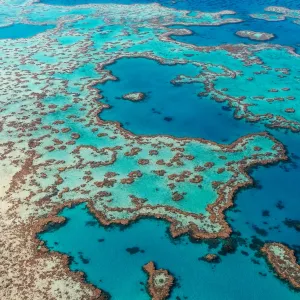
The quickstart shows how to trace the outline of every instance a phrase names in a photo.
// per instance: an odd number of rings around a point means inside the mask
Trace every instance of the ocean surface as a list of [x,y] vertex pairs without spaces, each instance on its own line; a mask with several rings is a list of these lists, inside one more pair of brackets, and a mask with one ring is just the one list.
[[[171,239],[167,230],[167,224],[162,221],[152,220],[142,220],[129,226],[123,227],[115,226],[106,228],[98,224],[97,220],[91,216],[83,204],[71,209],[66,209],[60,214],[67,218],[67,224],[58,229],[40,235],[41,239],[46,241],[48,247],[52,250],[67,254],[72,257],[71,269],[85,272],[89,281],[109,292],[113,299],[150,299],[145,292],[146,275],[142,269],[143,265],[153,259],[156,263],[158,268],[168,268],[178,280],[170,299],[205,299],[209,300],[222,299],[263,299],[267,297],[271,299],[286,299],[293,300],[299,298],[299,293],[289,290],[288,286],[277,279],[270,271],[264,260],[255,256],[255,252],[245,243],[255,243],[249,237],[247,241],[242,240],[252,234],[248,228],[245,237],[243,234],[232,243],[239,243],[234,253],[221,256],[221,262],[217,264],[210,264],[200,259],[208,252],[217,254],[221,249],[221,245],[192,242],[186,237]],[[276,208],[266,201],[265,205],[276,215]],[[236,202],[243,202],[250,199],[241,199]],[[260,217],[256,217],[255,222],[259,221]],[[248,214],[252,223],[254,221]],[[232,217],[236,217],[233,212]],[[242,218],[241,214],[238,218]]]
[[226,24],[222,26],[204,26],[200,27],[198,26],[169,26],[172,28],[185,28],[191,30],[194,34],[185,36],[173,36],[172,38],[181,42],[194,44],[200,46],[217,46],[221,44],[237,44],[241,43],[248,44],[254,44],[263,43],[263,41],[256,41],[246,38],[242,38],[236,35],[236,32],[241,30],[262,31],[262,30],[267,33],[275,34],[275,37],[267,42],[268,43],[293,47],[298,54],[300,45],[299,26],[292,21],[287,19],[287,20],[279,22],[272,22],[256,19],[246,16],[240,16],[245,22],[234,24]]
[[54,26],[48,25],[35,25],[27,24],[18,23],[3,27],[0,27],[0,39],[12,39],[29,38],[38,34],[46,31],[46,30],[54,28]]
[[[49,249],[70,256],[70,270],[84,272],[88,281],[111,295],[112,299],[123,300],[138,300],[149,299],[146,287],[147,277],[141,266],[153,260],[157,267],[167,269],[174,275],[176,282],[169,299],[180,300],[186,299],[193,300],[261,300],[265,299],[284,300],[300,300],[300,293],[295,291],[285,282],[278,279],[258,250],[265,242],[274,241],[284,243],[294,250],[299,262],[300,258],[300,231],[286,225],[286,220],[300,220],[300,135],[285,129],[270,129],[260,122],[251,122],[234,118],[234,109],[225,102],[216,102],[209,96],[200,95],[204,90],[204,83],[175,84],[171,82],[180,74],[195,76],[201,71],[201,67],[190,64],[171,65],[144,58],[122,58],[104,68],[118,78],[95,86],[102,96],[98,101],[109,106],[98,113],[100,118],[108,122],[119,122],[122,128],[136,135],[169,135],[177,137],[202,138],[224,144],[228,144],[247,134],[266,131],[283,143],[288,152],[289,160],[274,165],[252,168],[249,173],[254,180],[253,187],[239,190],[234,200],[235,205],[226,211],[226,219],[234,231],[229,239],[193,240],[186,235],[173,239],[169,234],[167,221],[152,219],[142,219],[127,226],[102,226],[88,210],[85,204],[63,209],[59,215],[66,217],[66,222],[59,227],[55,226],[39,234],[38,238],[45,242]],[[292,9],[300,9],[300,0],[254,0],[237,1],[157,0],[161,5],[177,9],[216,12],[223,10],[234,10],[245,22],[218,26],[192,26],[174,25],[169,28],[188,28],[194,34],[183,36],[171,36],[174,40],[198,46],[219,46],[225,44],[260,44],[264,43],[238,37],[235,33],[239,30],[262,31],[275,34],[275,38],[267,42],[291,47],[298,53],[300,46],[300,25],[289,18],[285,21],[273,22],[251,18],[249,14],[262,13],[265,7],[273,5],[282,6]],[[12,39],[29,38],[54,27],[50,25],[16,24],[0,28],[0,39]],[[108,4],[113,3],[131,5],[137,3],[146,4],[154,2],[149,0],[40,0],[43,4],[69,6],[85,4]],[[121,99],[126,93],[141,92],[146,98],[138,103]],[[209,252],[220,255],[220,263],[209,263],[200,259]],[[229,254],[223,249],[229,243],[233,249]],[[300,78],[300,66],[295,64],[295,70]],[[294,94],[299,95],[299,91],[295,89]],[[86,76],[91,75],[87,69]],[[219,61],[220,65],[227,62]],[[218,64],[218,58],[213,63]]]
[[160,0],[156,1],[144,0],[137,1],[121,0],[112,1],[106,0],[42,0],[41,3],[49,4],[54,5],[64,5],[68,6],[85,4],[106,3],[129,4],[141,3],[144,4],[156,2],[169,7],[173,7],[177,9],[190,10],[198,10],[210,12],[217,12],[223,10],[233,10],[237,12],[237,13],[246,14],[258,12],[262,12],[266,6],[283,6],[292,9],[299,9],[299,2],[295,0],[258,0],[250,1],[252,0],[238,1],[234,0],[234,1],[227,0],[223,1],[219,0],[205,0],[201,1],[191,0],[186,1],[182,0],[171,1],[169,0]]
[[[176,85],[171,82],[179,74],[188,74],[195,77],[199,72],[201,68],[191,65],[162,65],[152,60],[140,58],[124,58],[106,68],[120,79],[116,81],[109,81],[104,84],[96,85],[100,92],[104,98],[100,100],[111,107],[100,112],[100,117],[107,121],[116,121],[120,122],[123,128],[140,135],[156,135],[160,134],[181,137],[192,137],[196,138],[200,137],[218,142],[231,142],[242,136],[257,130],[254,123],[239,122],[232,118],[232,112],[230,108],[212,101],[207,97],[198,96],[199,93],[203,92],[203,84],[199,83],[185,84],[180,86]],[[123,101],[122,96],[133,92],[142,92],[146,95],[144,100],[140,102]],[[220,124],[226,126],[226,130],[220,130]]]
[[[60,214],[67,219],[65,225],[40,234],[39,238],[44,241],[50,250],[66,254],[71,257],[70,270],[85,272],[88,281],[108,292],[113,299],[149,299],[145,285],[147,278],[141,267],[152,259],[158,267],[170,270],[177,280],[170,299],[180,299],[235,300],[242,299],[249,300],[260,299],[299,299],[299,294],[277,278],[258,251],[264,242],[271,241],[283,242],[296,251],[296,255],[300,260],[300,232],[283,224],[286,219],[299,220],[299,195],[298,180],[300,176],[300,158],[297,154],[300,146],[300,141],[295,134],[272,130],[272,134],[283,142],[290,154],[291,161],[268,167],[259,167],[250,172],[256,184],[251,188],[240,191],[235,198],[235,206],[226,212],[226,218],[234,231],[231,238],[223,240],[194,241],[185,236],[174,239],[169,235],[167,222],[150,219],[143,219],[128,226],[103,226],[91,215],[83,203],[71,209],[66,208]],[[210,133],[210,139],[224,142],[225,137],[234,139],[235,134],[247,134],[252,130],[257,131],[264,128],[241,121],[225,122],[233,113],[222,109],[220,104],[210,103],[212,108],[219,105],[218,114],[207,114],[203,119],[220,117],[220,122],[211,122],[210,127],[198,129],[199,136],[205,136]],[[200,259],[208,253],[220,254],[221,262],[217,264],[210,264]],[[222,252],[222,246],[230,243],[234,250],[230,253]],[[209,112],[209,104],[201,101],[201,106]],[[174,130],[166,121],[165,130]]]

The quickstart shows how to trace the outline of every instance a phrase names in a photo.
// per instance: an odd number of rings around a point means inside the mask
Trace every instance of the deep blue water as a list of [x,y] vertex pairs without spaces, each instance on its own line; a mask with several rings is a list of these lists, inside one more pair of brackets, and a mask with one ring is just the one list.
[[[223,44],[236,44],[241,43],[250,44],[263,43],[259,41],[254,41],[247,38],[242,38],[236,35],[235,33],[240,30],[250,30],[260,32],[260,31],[275,34],[275,38],[266,42],[266,43],[279,44],[285,46],[290,46],[294,48],[298,51],[300,46],[300,26],[289,20],[278,22],[269,22],[264,20],[260,20],[246,17],[243,23],[227,24],[220,26],[188,26],[184,27],[193,31],[193,35],[181,36],[173,36],[172,38],[176,40],[201,46],[215,46]],[[171,26],[171,28],[184,28],[181,26]]]
[[[300,190],[298,183],[300,176],[300,157],[298,156],[300,147],[300,140],[298,134],[287,133],[273,130],[269,132],[272,134],[285,145],[289,155],[290,161],[266,167],[259,167],[253,170],[250,174],[255,180],[255,184],[254,188],[245,189],[240,191],[235,200],[236,206],[226,212],[228,220],[232,227],[242,233],[242,236],[248,238],[255,235],[260,239],[264,241],[276,241],[288,244],[296,250],[298,249],[298,256],[300,259],[300,232],[292,228],[288,228],[284,223],[285,219],[299,220],[300,212],[299,200]],[[266,235],[258,234],[256,228],[266,230]],[[281,202],[284,208],[277,208]],[[269,212],[269,216],[262,214],[267,211]]]
[[[141,58],[124,58],[107,67],[120,80],[116,81],[109,81],[104,84],[98,85],[104,98],[99,101],[109,104],[112,108],[101,111],[100,117],[105,120],[120,122],[124,128],[136,134],[147,135],[165,134],[181,137],[201,137],[207,139],[212,139],[218,142],[232,141],[244,134],[262,130],[258,129],[258,125],[252,123],[240,122],[233,119],[233,112],[226,106],[215,102],[206,97],[199,97],[198,93],[203,91],[203,84],[185,84],[178,86],[174,86],[170,81],[176,78],[178,74],[197,75],[200,71],[200,69],[190,65],[178,65],[174,66],[162,65],[155,61]],[[146,98],[139,102],[134,102],[123,100],[122,95],[131,92],[142,92],[146,94]],[[219,130],[222,126],[226,126],[226,130]]]
[[[151,260],[155,261],[158,268],[167,268],[176,278],[177,282],[170,299],[182,299],[231,300],[261,300],[265,299],[292,300],[299,299],[299,293],[290,290],[287,284],[283,283],[272,274],[264,259],[255,256],[255,252],[249,246],[253,240],[238,238],[231,241],[239,244],[234,254],[221,255],[221,264],[210,264],[198,259],[208,253],[218,253],[223,245],[211,245],[204,243],[191,242],[186,236],[176,239],[170,238],[167,232],[167,224],[162,221],[152,220],[142,220],[130,226],[124,227],[117,226],[105,228],[98,224],[94,217],[90,215],[84,205],[80,205],[72,209],[66,209],[60,214],[66,217],[68,221],[65,225],[39,235],[51,250],[67,254],[72,257],[71,270],[80,270],[86,273],[88,281],[110,293],[113,299],[149,299],[145,290],[146,276],[142,270],[142,266]],[[130,251],[133,247],[137,247],[136,253],[131,255]],[[252,245],[257,246],[257,242]]]
[[14,39],[25,38],[29,38],[45,31],[49,29],[54,28],[54,26],[48,25],[35,25],[18,23],[5,27],[0,27],[0,39]]
[[74,5],[96,3],[118,3],[122,4],[145,3],[150,3],[157,2],[163,5],[173,7],[178,9],[197,10],[208,11],[213,12],[217,11],[230,9],[240,13],[249,13],[262,12],[265,7],[273,5],[278,6],[283,6],[287,7],[291,9],[299,9],[300,0],[240,0],[242,1],[237,0],[231,1],[233,0],[179,0],[175,1],[165,0],[159,0],[155,1],[147,0],[84,0],[41,0],[40,2],[47,4],[58,5]]
[[[170,6],[177,9],[192,10],[198,10],[212,12],[230,9],[238,12],[234,17],[242,18],[244,22],[235,24],[228,24],[221,26],[187,26],[186,28],[192,30],[194,34],[189,36],[173,36],[176,40],[201,46],[215,46],[223,44],[252,43],[257,43],[246,38],[242,38],[235,35],[238,30],[245,30],[262,31],[275,34],[275,38],[267,42],[270,43],[294,47],[298,52],[300,45],[300,26],[294,23],[290,19],[278,22],[269,22],[264,20],[254,19],[249,16],[249,14],[263,12],[265,7],[273,5],[282,6],[292,9],[300,9],[300,0],[256,0],[232,1],[228,0],[224,1],[219,0],[215,1],[209,0],[179,0],[175,1],[167,0],[159,0],[155,1],[149,0],[139,0],[135,1],[129,0],[41,0],[42,3],[54,5],[65,5],[69,6],[73,5],[97,3],[113,3],[128,4],[139,3],[144,4],[157,2],[165,6]],[[173,26],[176,28],[182,28],[182,26]]]

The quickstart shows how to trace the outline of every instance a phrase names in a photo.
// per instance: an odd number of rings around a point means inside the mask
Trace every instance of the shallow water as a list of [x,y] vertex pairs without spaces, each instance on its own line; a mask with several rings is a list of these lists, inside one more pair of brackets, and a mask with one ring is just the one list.
[[[222,248],[222,240],[214,243],[191,241],[187,236],[172,239],[168,233],[168,223],[152,219],[138,221],[129,226],[118,226],[102,227],[83,204],[63,211],[61,215],[67,218],[66,224],[58,229],[39,234],[39,238],[44,241],[51,250],[72,256],[71,270],[85,271],[88,281],[110,293],[113,299],[148,299],[145,289],[146,276],[142,269],[143,265],[152,260],[156,263],[158,268],[168,269],[175,277],[177,282],[170,299],[207,299],[211,300],[226,299],[274,299],[298,299],[300,294],[290,289],[288,285],[276,278],[264,259],[259,256],[257,251],[264,242],[271,241],[282,242],[297,250],[296,254],[300,259],[299,244],[300,233],[282,223],[286,218],[297,219],[299,215],[299,191],[297,182],[300,174],[298,152],[300,141],[297,135],[281,131],[271,130],[272,134],[284,143],[290,153],[291,161],[268,167],[259,167],[250,172],[256,182],[254,187],[240,191],[235,198],[235,206],[226,212],[227,220],[234,231],[231,241],[236,248],[233,254],[221,255],[221,262],[217,264],[210,264],[199,259],[208,253],[219,253]],[[233,139],[234,132],[228,121],[218,126],[216,121],[209,130],[210,138],[216,140],[223,139],[226,135]],[[249,123],[232,119],[239,131],[235,134],[247,134]],[[226,117],[231,118],[232,111],[222,110],[222,105],[212,101]],[[122,94],[124,87],[109,89]],[[112,69],[120,63],[119,67],[126,60],[122,60],[109,67]],[[205,136],[206,129],[202,125],[199,134]],[[136,254],[130,254],[130,248],[138,247]],[[206,108],[206,103],[198,99],[202,108]],[[256,130],[262,129],[256,123],[252,128]],[[139,72],[138,68],[130,68],[134,72]],[[111,83],[120,85],[123,80]],[[113,101],[127,102],[119,98]],[[151,65],[157,63],[145,60]],[[128,68],[121,68],[127,74]],[[284,207],[280,208],[279,203],[283,203]],[[172,65],[165,68],[177,68]]]
[[[64,209],[60,214],[67,218],[65,225],[39,234],[50,250],[67,254],[72,257],[70,269],[84,271],[88,281],[111,294],[113,299],[149,299],[145,287],[147,278],[141,267],[149,261],[154,261],[158,268],[168,269],[177,279],[170,299],[240,300],[265,299],[292,300],[299,299],[300,295],[276,277],[258,251],[262,244],[269,241],[283,242],[296,251],[296,255],[300,260],[300,232],[285,225],[286,219],[299,220],[300,133],[290,133],[283,129],[275,130],[266,128],[264,122],[248,122],[244,119],[238,120],[234,118],[234,108],[229,107],[228,100],[220,103],[207,96],[198,95],[205,90],[203,83],[175,84],[171,83],[178,75],[197,76],[204,69],[191,63],[170,65],[143,58],[122,58],[104,68],[119,79],[111,80],[96,86],[102,97],[97,100],[110,106],[99,113],[99,117],[105,121],[119,122],[123,128],[136,135],[169,135],[177,137],[202,138],[220,143],[231,143],[242,136],[267,130],[286,146],[290,160],[274,165],[252,169],[250,174],[256,180],[253,187],[239,191],[234,200],[236,205],[226,212],[227,221],[235,232],[229,240],[191,241],[186,235],[173,240],[168,233],[169,223],[152,219],[143,219],[127,227],[115,226],[103,227],[88,211],[83,203],[71,209]],[[267,65],[273,69],[289,67],[291,75],[280,79],[272,69],[265,73],[256,81],[247,81],[254,73],[262,70],[260,65],[246,67],[242,61],[223,51],[197,53],[192,49],[179,50],[181,46],[159,42],[153,33],[154,28],[146,26],[139,30],[151,38],[144,43],[136,43],[124,51],[125,55],[134,51],[141,53],[152,50],[155,55],[171,59],[194,57],[198,63],[210,63],[209,72],[222,74],[221,64],[231,70],[240,70],[245,74],[235,80],[231,77],[221,77],[214,82],[218,90],[226,87],[233,96],[246,96],[245,103],[258,94],[269,97],[271,88],[289,86],[292,91],[278,90],[278,96],[294,95],[297,104],[299,100],[299,59],[281,50],[263,51],[256,55]],[[80,82],[88,78],[95,80],[101,76],[96,71],[97,59],[92,50],[99,49],[123,34],[124,39],[134,39],[139,35],[126,24],[107,24],[100,18],[82,19],[67,26],[62,36],[53,36],[52,43],[57,42],[57,52],[36,51],[31,58],[37,65],[21,65],[23,69],[33,73],[39,68],[38,63],[50,70],[54,64],[53,78],[67,81],[68,93],[89,93],[80,89]],[[281,22],[270,22],[249,18],[248,13],[262,12],[265,7],[271,5],[281,5],[291,8],[299,8],[300,1],[158,1],[163,5],[179,9],[211,11],[233,8],[246,22],[219,26],[169,26],[190,29],[195,33],[189,36],[172,36],[175,40],[200,46],[246,43],[250,45],[258,43],[235,35],[235,31],[248,29],[273,33],[277,36],[268,43],[294,47],[298,51],[300,26],[289,20]],[[98,147],[123,146],[127,141],[121,135],[114,139],[97,139],[95,131],[89,131],[79,123],[72,123],[72,119],[85,117],[83,98],[78,101],[64,95],[61,87],[59,95],[51,95],[42,100],[45,107],[51,104],[74,105],[66,112],[62,109],[42,117],[45,124],[51,124],[62,118],[73,131],[81,134],[75,144]],[[130,201],[128,195],[137,192],[147,197],[156,193],[152,204],[173,202],[152,177],[145,175],[138,184],[115,191],[113,205],[126,206]],[[84,41],[87,31],[93,44],[86,48],[94,54],[82,58],[82,64],[70,72],[64,63],[68,54],[67,49]],[[52,27],[16,24],[9,27],[0,28],[0,38],[29,38]],[[133,159],[122,158],[106,168],[98,169],[92,175],[101,179],[108,170],[126,174],[137,167]],[[153,3],[147,0],[136,1],[82,0],[43,0],[42,3],[68,6],[95,3]],[[196,200],[173,204],[174,207],[183,207],[196,213],[206,213],[205,208],[211,199],[211,188],[205,188],[201,205],[195,206]],[[255,113],[273,112],[290,117],[289,112],[284,112],[286,100],[277,105],[264,103],[249,108]],[[64,172],[64,180],[70,180],[73,186],[78,186],[82,176],[80,168]],[[67,14],[92,16],[93,10],[77,8],[73,11],[58,10],[56,19]],[[122,98],[126,93],[140,92],[145,94],[145,99],[135,103]],[[208,253],[218,253],[221,258],[220,264],[210,264],[200,259]],[[30,16],[37,21],[50,21],[54,7],[40,14]],[[104,51],[107,56],[122,52],[119,45],[110,46]],[[44,158],[69,159],[56,151],[45,154]],[[222,246],[228,242],[235,250],[225,255]],[[98,156],[88,153],[82,159]],[[31,89],[40,90],[33,82]],[[125,29],[129,31],[128,35],[124,34]],[[298,114],[292,116],[297,120]]]
[[[175,277],[178,283],[173,290],[171,299],[201,299],[264,299],[268,297],[272,299],[298,299],[299,294],[290,289],[288,285],[276,278],[264,259],[258,256],[255,247],[259,249],[263,242],[272,241],[282,242],[297,250],[299,246],[300,233],[284,224],[286,218],[297,219],[299,214],[298,189],[297,181],[300,175],[299,160],[297,154],[300,144],[298,135],[278,130],[270,130],[271,134],[284,143],[288,150],[291,158],[290,162],[268,167],[259,167],[250,172],[256,182],[254,187],[240,191],[235,199],[235,206],[226,212],[227,220],[234,230],[232,241],[238,247],[233,254],[221,255],[221,264],[210,264],[198,259],[209,253],[219,253],[223,243],[219,240],[216,246],[211,243],[192,242],[187,236],[173,240],[168,233],[168,223],[156,220],[142,220],[125,227],[116,226],[102,227],[82,204],[72,209],[65,209],[61,215],[67,217],[67,223],[59,229],[44,233],[39,236],[52,251],[57,251],[72,256],[71,270],[85,271],[88,281],[110,293],[113,299],[148,299],[145,289],[146,276],[141,267],[152,259],[158,267],[168,269]],[[121,122],[125,128],[137,134],[166,134],[199,136],[220,142],[232,142],[236,137],[266,129],[257,123],[248,123],[244,120],[237,121],[232,117],[233,112],[224,105],[211,100],[196,96],[202,86],[189,84],[187,89],[170,84],[174,76],[189,71],[189,75],[196,75],[198,70],[191,66],[165,66],[151,60],[143,59],[122,59],[107,67],[120,80],[107,82],[98,86],[104,98],[99,101],[113,105],[111,109],[104,110],[99,116],[104,119]],[[139,103],[121,99],[122,95],[135,91],[145,92],[148,96]],[[170,112],[170,106],[173,112],[171,121],[164,121],[165,114]],[[180,118],[187,116],[189,120],[194,115],[193,123],[184,123]],[[138,247],[136,254],[130,254],[130,248]],[[190,124],[199,124],[196,131]],[[280,202],[284,203],[284,208],[277,208]],[[184,103],[171,106],[174,101]],[[183,104],[187,107],[182,116]],[[160,112],[153,114],[153,108]],[[172,89],[176,90],[172,98]],[[219,287],[214,290],[213,285]]]

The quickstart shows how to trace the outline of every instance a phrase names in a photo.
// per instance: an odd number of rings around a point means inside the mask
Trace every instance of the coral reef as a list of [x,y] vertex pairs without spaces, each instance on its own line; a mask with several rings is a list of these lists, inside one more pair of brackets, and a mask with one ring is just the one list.
[[274,34],[267,33],[263,32],[258,32],[247,30],[243,30],[241,31],[237,31],[236,34],[237,35],[241,37],[250,38],[248,39],[259,41],[267,41],[272,39],[275,37]]
[[132,92],[134,93],[129,93],[122,96],[123,99],[131,101],[136,102],[143,100],[145,98],[145,94],[140,92]]
[[290,249],[286,246],[282,244],[278,243],[268,243],[260,250],[265,254],[268,261],[280,278],[287,281],[296,289],[300,289],[300,265],[296,263],[296,258],[294,254],[294,251]]
[[143,266],[144,271],[148,274],[148,280],[147,285],[149,293],[153,300],[162,300],[167,299],[170,294],[170,291],[172,286],[174,282],[174,276],[170,275],[168,271],[163,269],[156,269],[155,266],[154,262],[150,261],[152,262],[150,262]]

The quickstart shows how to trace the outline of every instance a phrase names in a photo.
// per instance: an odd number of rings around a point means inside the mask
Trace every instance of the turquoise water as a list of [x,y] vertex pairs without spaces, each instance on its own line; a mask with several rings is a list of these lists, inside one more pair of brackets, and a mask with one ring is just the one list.
[[66,6],[74,5],[96,3],[117,3],[122,4],[145,3],[150,3],[157,2],[163,5],[168,6],[174,7],[178,9],[198,10],[214,12],[228,9],[236,11],[242,13],[248,13],[261,12],[265,7],[270,6],[283,6],[287,7],[291,9],[299,9],[299,0],[253,0],[238,1],[224,0],[226,1],[218,0],[205,0],[201,1],[195,0],[181,1],[159,0],[155,1],[147,0],[135,0],[137,1],[129,0],[64,0],[43,0],[39,1],[46,4],[57,5],[68,5]]
[[47,30],[54,28],[54,26],[50,25],[37,25],[25,24],[17,23],[12,25],[4,27],[0,27],[0,39],[11,39],[28,38],[32,37]]
[[[168,269],[177,279],[170,299],[181,300],[186,299],[225,300],[256,299],[294,300],[300,298],[300,294],[291,289],[286,283],[278,279],[257,250],[266,242],[273,241],[285,243],[295,251],[300,260],[300,232],[285,225],[286,219],[299,220],[300,135],[282,129],[274,130],[265,127],[263,123],[235,119],[233,110],[226,101],[219,104],[208,96],[201,96],[205,86],[201,83],[172,84],[177,75],[197,76],[204,68],[191,63],[186,64],[166,65],[144,58],[123,58],[105,67],[118,79],[95,86],[103,97],[98,101],[110,105],[99,114],[101,119],[120,123],[122,127],[136,135],[169,135],[177,137],[203,138],[220,143],[230,143],[242,136],[266,130],[286,146],[290,161],[270,166],[253,168],[251,175],[255,181],[254,187],[240,191],[235,198],[235,206],[226,212],[226,219],[234,231],[231,238],[224,240],[194,241],[185,236],[173,240],[168,233],[169,223],[152,219],[143,219],[129,226],[102,226],[88,211],[84,204],[63,210],[60,214],[68,219],[63,226],[52,228],[38,235],[51,250],[69,255],[72,259],[70,269],[84,271],[88,281],[111,294],[112,299],[149,299],[146,289],[147,278],[141,267],[149,261],[154,261],[158,268]],[[42,83],[47,76],[65,80],[68,84],[50,88],[49,97],[43,100],[46,106],[56,101],[57,105],[70,102],[73,106],[66,115],[63,110],[43,116],[43,122],[52,124],[58,119],[69,118],[64,126],[68,126],[76,116],[85,118],[83,101],[89,101],[86,90],[81,89],[81,81],[99,79],[100,75],[95,70],[100,54],[95,51],[103,47],[106,57],[121,52],[122,45],[106,45],[123,35],[132,40],[138,36],[134,31],[142,31],[151,40],[126,48],[123,53],[150,51],[168,58],[188,58],[190,53],[200,63],[211,63],[210,72],[222,74],[221,64],[235,71],[240,70],[246,74],[235,81],[230,77],[218,79],[216,85],[218,89],[229,86],[229,93],[239,96],[254,96],[258,93],[269,96],[270,92],[265,89],[288,84],[295,96],[299,95],[299,70],[295,60],[286,54],[279,59],[263,51],[258,55],[267,65],[292,68],[291,77],[279,77],[272,71],[260,77],[259,83],[245,81],[257,71],[261,71],[261,66],[246,67],[241,60],[221,51],[198,53],[190,49],[180,50],[170,43],[160,43],[149,27],[137,28],[118,21],[111,23],[100,18],[83,19],[67,25],[61,36],[55,35],[51,41],[58,47],[57,51],[34,52],[31,58],[37,63],[28,67],[29,73],[46,66],[47,73],[54,66],[52,75],[39,74]],[[246,22],[219,26],[174,26],[170,27],[191,29],[194,34],[187,36],[173,36],[175,40],[202,46],[215,46],[223,44],[254,44],[259,43],[234,35],[237,30],[252,30],[273,33],[277,36],[268,43],[294,47],[298,52],[299,46],[300,26],[289,20],[281,22],[270,22],[249,18],[248,13],[262,12],[265,7],[271,5],[281,5],[291,8],[300,8],[300,1],[249,1],[167,1],[157,1],[169,7],[192,10],[215,11],[234,9]],[[82,136],[75,143],[98,147],[122,146],[126,139],[106,140],[100,145],[95,132],[100,128],[88,128],[77,122],[69,126]],[[0,28],[0,38],[29,38],[54,27],[21,24]],[[130,4],[137,3],[154,3],[149,0],[132,1],[128,0],[42,0],[44,4],[73,6],[77,4],[112,3]],[[144,176],[139,185],[123,188],[116,192],[118,205],[127,205],[123,196],[139,190],[146,194],[156,188],[156,183]],[[136,168],[132,159],[122,159],[104,170],[119,172]],[[93,15],[93,10],[66,10],[59,8],[54,18],[70,14]],[[143,92],[146,98],[136,103],[122,99],[126,93]],[[71,57],[85,51],[79,68],[72,69],[68,49],[72,49]],[[208,253],[220,254],[221,260],[220,264],[210,264],[200,259]],[[81,170],[75,168],[65,175],[72,177],[74,187],[82,178]],[[32,18],[49,20],[56,8],[52,8],[42,14],[32,12]],[[206,198],[198,208],[188,207],[192,211],[204,211]],[[93,176],[103,179],[104,169],[94,171]],[[68,98],[63,95],[64,87],[74,94]],[[32,89],[39,91],[38,82],[32,81]],[[157,203],[165,196],[157,190]],[[225,248],[229,244],[233,253],[226,253]],[[73,96],[82,93],[82,97],[75,101]],[[165,203],[172,202],[169,196],[164,198]],[[209,195],[211,191],[208,187],[203,193]],[[137,253],[130,253],[131,248],[137,248]],[[262,112],[262,106],[252,108]],[[77,105],[83,108],[78,115]],[[62,94],[57,97],[55,88]],[[263,108],[271,110],[267,103]],[[195,201],[187,204],[193,206]],[[89,45],[91,39],[94,43]]]
[[[284,225],[284,219],[299,219],[298,180],[300,173],[298,153],[300,142],[298,135],[272,130],[271,133],[285,144],[290,154],[290,162],[254,169],[251,174],[255,180],[255,187],[240,191],[235,199],[235,206],[226,212],[227,220],[234,231],[232,238],[227,240],[235,249],[233,254],[221,255],[221,264],[210,264],[198,259],[209,253],[221,253],[223,240],[200,242],[191,241],[187,236],[173,239],[168,235],[168,223],[156,220],[143,220],[124,227],[117,226],[103,227],[96,221],[83,204],[71,209],[66,209],[60,214],[67,218],[67,223],[58,229],[54,229],[39,235],[51,250],[69,254],[72,258],[71,269],[85,271],[88,281],[110,293],[113,299],[148,299],[145,289],[146,276],[141,267],[152,259],[159,268],[166,268],[176,277],[177,282],[170,299],[206,299],[210,300],[227,299],[278,299],[299,299],[299,293],[290,289],[288,285],[276,278],[264,259],[257,256],[258,250],[264,242],[271,241],[283,242],[297,251],[296,255],[300,258],[299,243],[300,233]],[[215,122],[210,129],[210,139],[217,140],[226,135],[232,137],[230,122],[219,124]],[[246,134],[249,124],[244,121],[233,120],[239,129],[239,134]],[[140,250],[135,254],[130,254],[128,250],[136,246]],[[223,114],[229,118],[233,112],[222,109]],[[197,132],[204,136],[206,131],[202,129]],[[253,130],[261,129],[259,125],[255,124]],[[123,88],[115,88],[113,90],[123,92]],[[284,203],[284,208],[278,208],[280,203]],[[155,64],[158,69],[162,67],[156,63],[150,62]],[[126,60],[121,60],[111,68]],[[116,99],[122,103],[126,100]],[[115,83],[120,85],[122,80]],[[168,65],[166,68],[175,68]],[[116,281],[121,282],[116,286]]]
[[[112,299],[149,299],[145,290],[146,276],[141,267],[151,260],[155,261],[158,268],[167,268],[176,278],[178,284],[175,286],[170,299],[181,299],[234,300],[243,299],[247,300],[280,299],[292,300],[299,299],[299,293],[292,291],[272,274],[264,259],[254,257],[255,253],[249,247],[249,241],[246,241],[247,246],[239,246],[235,254],[229,254],[221,256],[221,264],[210,264],[198,259],[208,253],[218,253],[220,246],[214,249],[208,249],[209,245],[190,242],[186,236],[174,240],[170,238],[167,232],[167,224],[161,221],[153,220],[142,220],[127,227],[121,227],[117,226],[105,228],[98,224],[94,217],[90,215],[83,204],[71,209],[64,209],[61,215],[67,218],[67,223],[58,229],[40,234],[40,238],[45,241],[51,250],[69,254],[72,258],[71,269],[83,271],[87,274],[88,281],[110,293]],[[138,252],[131,255],[129,251],[134,247],[139,247]],[[241,251],[246,251],[249,255],[242,254]],[[253,263],[252,258],[260,263]]]
[[[224,242],[220,240],[213,242],[191,242],[187,236],[173,240],[168,233],[168,223],[156,220],[142,220],[127,227],[113,226],[106,228],[98,224],[94,217],[90,215],[83,204],[71,209],[65,209],[61,215],[67,217],[67,223],[59,229],[43,233],[39,236],[51,250],[68,254],[73,258],[70,269],[85,271],[88,281],[110,293],[113,299],[148,299],[145,289],[146,276],[142,270],[142,265],[153,259],[159,268],[167,268],[176,278],[178,283],[173,290],[171,299],[234,299],[298,299],[300,294],[291,290],[287,285],[276,278],[264,259],[257,257],[257,251],[264,242],[275,241],[286,243],[295,250],[299,250],[300,233],[284,225],[285,219],[297,219],[299,215],[298,201],[299,189],[297,184],[300,173],[298,153],[300,142],[298,135],[285,132],[281,130],[270,130],[272,134],[284,143],[288,150],[291,158],[290,162],[268,167],[259,167],[251,172],[255,180],[255,187],[239,192],[235,200],[235,207],[226,212],[227,220],[235,232],[229,241],[236,247],[233,254],[221,255],[221,264],[209,264],[198,259],[208,253],[219,253]],[[167,66],[148,59],[122,59],[107,67],[120,80],[107,82],[97,86],[105,98],[99,100],[109,104],[113,107],[105,110],[100,115],[103,119],[121,122],[125,128],[137,134],[165,134],[201,136],[212,140],[230,142],[239,136],[266,129],[259,124],[235,120],[232,116],[232,111],[223,104],[196,96],[202,89],[201,84],[191,84],[180,86],[174,86],[169,82],[179,74],[197,75],[198,69],[192,66]],[[123,94],[137,91],[144,92],[147,96],[143,101],[135,103],[121,99]],[[140,250],[135,254],[130,254],[128,250],[136,246]],[[182,121],[185,116],[193,121],[187,124]],[[173,120],[165,121],[165,116],[171,116]],[[283,209],[277,207],[280,202],[284,203]],[[195,123],[200,125],[196,129],[191,128]],[[214,284],[219,288],[213,289]]]

